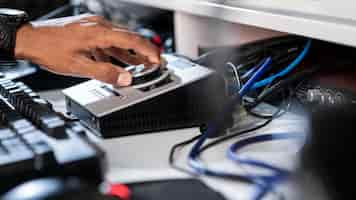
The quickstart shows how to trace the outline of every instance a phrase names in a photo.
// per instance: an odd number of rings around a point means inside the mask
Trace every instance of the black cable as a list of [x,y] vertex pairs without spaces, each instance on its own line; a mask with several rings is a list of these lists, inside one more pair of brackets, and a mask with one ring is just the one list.
[[279,117],[282,109],[282,107],[279,107],[277,111],[272,115],[274,116],[268,119],[263,123],[252,128],[236,132],[236,133],[229,135],[225,136],[221,138],[211,142],[204,146],[200,149],[199,154],[201,154],[207,150],[215,146],[227,141],[236,137],[239,136],[255,131],[256,131],[266,126],[272,122],[276,117]]
[[[283,112],[276,115],[274,114],[268,114],[258,113],[254,111],[253,110],[254,107],[249,107],[245,105],[244,107],[247,113],[255,117],[263,119],[277,118],[284,114],[285,113],[290,109],[293,95],[295,94],[290,86],[288,93],[288,103],[285,107],[284,111]],[[285,93],[283,91],[283,98],[285,99],[287,98]]]
[[270,123],[272,122],[273,118],[266,120],[265,122],[252,128],[240,131],[236,133],[229,135],[223,137],[214,141],[209,143],[201,148],[199,152],[201,154],[207,150],[226,141],[227,141],[241,135],[249,133],[260,129],[266,126]]
[[[201,154],[202,153],[208,149],[223,142],[231,139],[235,137],[255,131],[262,128],[266,126],[274,119],[280,116],[286,112],[286,109],[281,115],[282,105],[273,115],[264,117],[268,120],[267,121],[250,129],[244,130],[231,135],[226,136],[220,139],[214,141],[202,147],[202,148],[199,153]],[[180,167],[179,166],[175,164],[175,160],[174,157],[177,150],[178,149],[188,145],[199,139],[202,135],[199,135],[192,138],[182,142],[174,145],[170,150],[169,159],[169,163],[171,167],[177,170],[182,172],[193,176],[197,176],[197,174],[184,168]],[[229,177],[231,178],[236,180],[236,177]],[[289,102],[290,104],[290,99]],[[288,107],[289,103],[287,106]],[[256,114],[258,113],[253,113]]]
[[[175,163],[174,156],[177,149],[185,146],[197,140],[202,136],[200,135],[199,135],[187,140],[173,146],[170,151],[169,159],[169,163],[171,167],[179,171],[195,177],[200,175],[193,172],[178,166]],[[245,176],[230,174],[228,175],[220,176],[210,175],[213,177],[226,179],[234,181],[237,181],[245,183],[252,184],[255,182],[250,179],[247,179]]]
[[[191,171],[181,167],[175,164],[175,160],[174,157],[176,152],[178,148],[181,148],[187,145],[192,143],[197,140],[201,137],[201,134],[190,139],[177,144],[172,147],[170,151],[169,159],[169,163],[171,167],[179,171],[195,177],[199,175]],[[242,131],[238,133],[232,135],[226,136],[225,137],[210,143],[204,146],[199,152],[201,153],[209,148],[210,148],[225,141],[233,138],[234,137],[257,130],[263,127],[268,125],[273,119],[273,117],[262,124],[250,129]],[[212,174],[212,177],[227,179],[235,181],[237,181],[250,184],[254,184],[255,182],[242,176],[235,174],[237,175],[219,176],[213,176]]]
[[[202,147],[200,151],[199,152],[200,154],[209,149],[221,143],[231,139],[235,137],[255,131],[264,127],[268,125],[274,119],[278,116],[279,118],[282,107],[281,107],[275,112],[275,116],[270,118],[262,124],[258,125],[257,126],[250,129],[244,130],[239,132],[222,138],[214,141]],[[169,159],[169,163],[171,167],[177,170],[192,176],[197,176],[197,174],[193,172],[178,166],[175,163],[174,157],[176,150],[192,143],[197,140],[202,136],[200,135],[199,135],[187,140],[173,146],[170,151]],[[242,176],[235,174],[237,175],[223,176],[214,176],[212,177],[227,179],[246,183],[251,184],[256,184],[255,182],[250,180],[251,179],[246,179]],[[278,193],[278,192],[274,190],[270,192],[272,192],[279,197],[278,199],[282,200],[286,199],[282,193]],[[248,171],[247,174],[249,174]]]
[[180,167],[179,166],[175,164],[175,159],[174,157],[176,152],[178,148],[183,148],[183,147],[188,145],[199,139],[201,136],[201,134],[190,139],[174,145],[170,150],[169,159],[169,163],[171,167],[177,170],[182,172],[193,176],[197,176],[197,174],[184,168]]
[[[242,104],[245,110],[249,115],[259,118],[264,119],[268,119],[273,118],[273,114],[271,114],[269,115],[255,112],[252,110],[260,104],[261,103],[257,104],[254,104],[254,106],[248,106],[251,105],[253,102],[254,101],[250,102],[246,99],[245,98]],[[272,83],[271,83],[266,86],[265,87],[262,91],[261,93],[262,93],[267,90],[271,87]]]
[[[274,113],[272,117],[267,120],[263,123],[255,127],[232,134],[216,140],[207,144],[200,149],[199,154],[201,154],[209,149],[213,147],[236,137],[244,135],[254,131],[256,131],[270,124],[276,117],[280,117],[281,115],[281,113],[282,107],[278,107],[280,108]],[[283,194],[282,193],[278,194],[278,192],[274,190],[272,192],[277,195],[278,195],[280,200],[284,200],[285,198]],[[287,106],[290,104],[291,98],[290,98],[288,103]],[[285,110],[282,114],[286,113],[286,108]]]
[[[266,115],[254,112],[251,110],[255,107],[266,100],[270,96],[282,91],[287,87],[299,81],[301,81],[305,80],[319,70],[320,66],[316,66],[311,69],[299,72],[298,72],[290,77],[280,81],[274,85],[270,87],[268,87],[264,90],[261,93],[256,99],[255,101],[246,105],[245,106],[246,111],[251,115],[260,118],[264,119],[268,119],[272,117],[272,115]],[[290,88],[289,87],[290,97],[288,98],[292,98],[292,96],[296,93]],[[291,106],[289,102],[288,107]]]
[[248,114],[257,118],[264,119],[269,119],[273,117],[274,116],[266,114],[258,113],[251,110],[253,109],[246,108],[245,109]]
[[[195,177],[199,176],[199,174],[193,172],[179,166],[175,164],[174,156],[177,149],[180,148],[181,148],[197,140],[202,136],[200,135],[199,135],[187,140],[173,146],[170,151],[169,159],[169,163],[171,167],[179,171]],[[208,175],[212,177],[221,178],[227,180],[238,181],[243,183],[254,184],[255,182],[245,176],[236,174],[237,175],[231,174],[227,174],[223,176],[219,176],[211,174],[212,175]]]
[[[197,176],[197,174],[193,172],[178,166],[175,163],[175,159],[174,157],[176,152],[178,148],[182,148],[192,143],[197,140],[201,137],[201,134],[190,139],[184,141],[180,143],[174,145],[170,150],[169,159],[169,163],[171,167],[177,170],[182,172],[193,176]],[[204,146],[200,151],[200,153],[201,153],[214,146],[238,136],[251,132],[255,131],[268,125],[274,118],[270,118],[262,124],[259,125],[250,129],[244,130],[234,134],[226,136],[220,139],[214,141]],[[275,113],[280,113],[281,109],[280,109]]]

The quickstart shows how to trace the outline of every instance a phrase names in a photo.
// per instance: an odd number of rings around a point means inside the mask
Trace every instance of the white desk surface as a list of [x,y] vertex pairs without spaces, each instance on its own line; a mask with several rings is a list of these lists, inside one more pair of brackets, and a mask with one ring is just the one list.
[[[199,134],[197,127],[191,129],[186,129],[134,136],[105,140],[94,138],[107,153],[109,164],[109,171],[107,177],[109,181],[126,183],[177,178],[187,178],[188,176],[177,171],[171,168],[168,163],[168,157],[170,148],[175,144]],[[274,141],[248,147],[241,153],[245,156],[261,159],[270,163],[292,169],[297,165],[297,153],[300,145],[295,141]],[[223,180],[203,177],[202,180],[215,190],[220,192],[228,199],[250,199],[255,189],[250,185]],[[236,139],[220,145],[205,153],[202,158],[207,164],[210,167],[241,173],[252,172],[253,169],[241,168],[225,158],[225,152],[227,148],[232,142],[236,142]],[[276,119],[269,125],[257,131],[252,135],[267,133],[280,133],[284,131],[295,132],[305,132],[306,122],[302,117],[287,113],[280,118]],[[47,99],[53,103],[56,110],[61,111],[65,110],[63,96],[58,92],[47,92],[39,94],[44,98]],[[191,147],[187,147],[177,155],[177,160],[179,165],[187,167],[186,155]],[[274,199],[271,194],[269,198]],[[286,188],[281,189],[286,191]]]

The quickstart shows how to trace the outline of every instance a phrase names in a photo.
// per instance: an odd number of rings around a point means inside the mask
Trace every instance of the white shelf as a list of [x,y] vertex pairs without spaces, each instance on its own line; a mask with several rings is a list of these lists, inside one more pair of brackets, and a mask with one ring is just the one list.
[[343,0],[336,1],[326,0],[241,0],[225,0],[222,5],[221,1],[213,0],[123,0],[122,1],[137,3],[143,5],[178,11],[181,11],[197,15],[206,16],[237,23],[246,24],[278,31],[285,32],[342,44],[356,47],[356,11],[356,2]]

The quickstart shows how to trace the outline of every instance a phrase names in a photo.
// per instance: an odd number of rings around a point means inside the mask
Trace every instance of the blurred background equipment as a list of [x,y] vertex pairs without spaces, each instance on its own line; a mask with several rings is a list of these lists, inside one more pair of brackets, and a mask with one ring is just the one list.
[[103,16],[111,21],[115,24],[123,25],[128,27],[128,29],[139,33],[150,40],[159,47],[161,48],[162,52],[167,53],[173,53],[175,49],[174,46],[174,35],[173,12],[145,6],[132,4],[114,0],[87,0],[83,2],[83,6],[87,8],[90,11],[98,14]]
[[11,8],[23,10],[29,13],[31,19],[35,19],[48,13],[49,12],[54,10],[69,3],[69,0],[36,0],[32,1],[24,0],[0,0],[0,7],[3,8]]
[[321,105],[317,106],[311,116],[311,121],[310,134],[307,142],[303,150],[302,159],[302,167],[297,179],[299,182],[301,190],[299,195],[299,199],[324,199],[328,200],[345,199],[353,198],[355,193],[353,185],[348,183],[348,180],[352,179],[356,176],[354,171],[355,165],[351,160],[355,152],[354,144],[355,138],[354,132],[355,128],[355,120],[356,110],[354,104],[346,103],[339,105]]

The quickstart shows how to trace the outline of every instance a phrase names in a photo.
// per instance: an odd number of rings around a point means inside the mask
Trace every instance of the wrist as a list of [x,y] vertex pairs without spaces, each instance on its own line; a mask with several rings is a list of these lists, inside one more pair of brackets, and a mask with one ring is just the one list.
[[28,44],[30,43],[32,36],[31,36],[34,29],[30,23],[27,23],[19,28],[17,31],[16,36],[16,41],[15,46],[14,55],[16,59],[28,59],[27,57],[28,49],[31,49]]

